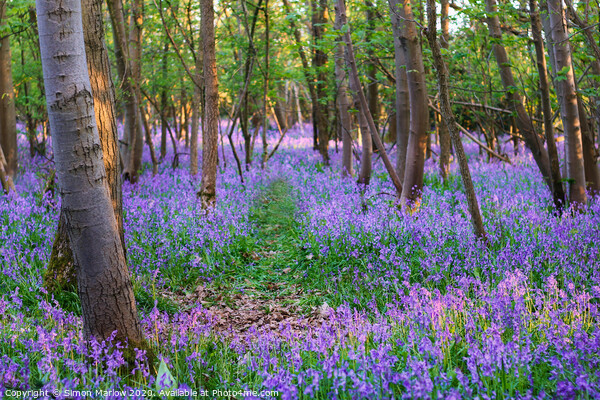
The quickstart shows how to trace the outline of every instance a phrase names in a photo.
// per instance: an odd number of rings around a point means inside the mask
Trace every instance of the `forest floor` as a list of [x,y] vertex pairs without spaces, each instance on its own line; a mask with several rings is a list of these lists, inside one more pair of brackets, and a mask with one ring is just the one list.
[[[442,182],[435,159],[427,160],[422,205],[418,212],[407,214],[394,207],[391,182],[381,163],[375,162],[370,187],[358,188],[355,180],[340,178],[341,155],[332,151],[332,168],[323,167],[309,137],[291,131],[265,169],[249,168],[242,184],[229,154],[218,176],[218,205],[208,214],[199,208],[196,194],[197,182],[183,162],[178,169],[162,162],[157,175],[151,174],[149,153],[138,184],[123,184],[124,231],[137,306],[147,340],[176,383],[173,387],[207,390],[274,390],[282,399],[437,398],[600,398],[600,229],[600,202],[592,201],[586,213],[557,215],[551,211],[552,201],[529,153],[511,156],[512,165],[488,161],[470,142],[465,145],[490,246],[482,246],[474,239],[457,166],[453,164],[450,177]],[[5,389],[53,389],[158,390],[163,379],[149,369],[141,351],[131,374],[122,375],[126,363],[118,346],[83,341],[81,313],[76,290],[50,294],[41,286],[59,216],[60,199],[45,191],[47,160],[27,157],[27,141],[20,143],[20,174],[16,180],[17,192],[0,199],[0,400]],[[110,398],[148,398],[128,395]]]
[[192,292],[177,300],[190,308],[200,303],[216,318],[215,327],[218,331],[231,333],[237,336],[244,336],[249,329],[278,331],[280,323],[289,324],[293,331],[302,331],[320,325],[332,312],[328,304],[322,301],[322,292],[309,286],[298,267],[300,258],[311,260],[312,255],[304,255],[299,241],[298,224],[296,220],[297,207],[293,189],[285,179],[276,179],[256,197],[250,215],[250,221],[254,225],[255,235],[248,248],[242,256],[242,262],[235,263],[217,280],[205,285],[200,285]]

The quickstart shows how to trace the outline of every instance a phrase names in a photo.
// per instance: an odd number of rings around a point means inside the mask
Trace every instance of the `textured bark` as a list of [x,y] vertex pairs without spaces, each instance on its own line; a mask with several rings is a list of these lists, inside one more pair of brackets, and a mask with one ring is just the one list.
[[494,41],[492,46],[494,54],[500,73],[501,80],[506,91],[507,99],[509,103],[509,108],[515,111],[517,115],[516,120],[518,128],[533,156],[543,177],[551,192],[554,192],[551,178],[549,157],[541,139],[535,130],[534,126],[523,104],[523,101],[514,79],[509,58],[505,48],[501,43],[502,33],[499,19],[497,13],[497,5],[496,0],[486,0],[486,10],[488,14],[487,20],[489,32]]
[[[102,0],[82,0],[82,20],[88,72],[94,103],[95,118],[103,154],[103,161],[106,173],[106,179],[122,245],[125,249],[123,224],[121,167],[119,157],[114,88],[111,76],[110,63],[104,37],[104,32],[102,8]],[[76,275],[65,222],[64,212],[61,208],[58,226],[55,236],[52,250],[44,278],[44,285],[50,291],[57,291],[65,289],[76,284]]]
[[428,107],[426,86],[421,45],[412,11],[411,1],[407,0],[400,6],[392,0],[393,7],[399,13],[399,17],[404,19],[405,25],[400,41],[407,57],[407,79],[410,107],[410,125],[405,170],[401,200],[402,204],[418,206],[423,185],[425,155],[427,146],[428,132]]
[[577,207],[587,205],[586,183],[583,156],[580,118],[579,117],[577,95],[573,70],[571,60],[571,55],[567,31],[564,25],[564,14],[561,0],[547,0],[549,18],[551,27],[551,39],[553,43],[554,55],[557,71],[562,71],[560,79],[556,79],[557,91],[560,98],[561,114],[565,136],[567,175],[569,182],[569,198],[571,203]]
[[[439,126],[439,134],[440,152],[439,161],[440,175],[445,182],[448,177],[450,165],[451,142],[451,138],[444,118],[441,119]],[[440,17],[441,29],[441,48],[448,49],[449,45],[449,19],[448,15],[449,11],[449,0],[441,0],[441,13]]]
[[[343,37],[347,47],[346,58],[348,65],[349,73],[349,77],[352,84],[350,88],[354,88],[353,93],[359,105],[359,111],[366,120],[372,139],[379,151],[384,164],[395,188],[399,197],[402,192],[402,185],[388,156],[377,130],[372,117],[369,111],[367,101],[362,89],[360,82],[352,45],[350,30],[349,27],[344,31]],[[340,25],[343,26],[347,24],[346,12],[344,0],[337,0],[336,5],[336,18],[339,18]],[[366,132],[362,132],[363,136],[366,136]]]
[[77,271],[78,291],[82,306],[84,336],[88,338],[107,339],[116,331],[115,341],[128,342],[130,346],[144,347],[144,340],[137,313],[132,285],[106,180],[106,173],[102,157],[102,148],[95,119],[93,100],[86,62],[81,13],[81,2],[77,0],[38,0],[36,4],[38,17],[40,44],[49,118],[52,129],[56,168],[67,230]]
[[472,222],[474,233],[481,239],[487,242],[487,238],[481,216],[479,207],[465,153],[460,138],[454,115],[451,108],[448,86],[448,70],[437,41],[435,0],[427,0],[428,26],[427,35],[433,57],[438,79],[438,83],[441,112],[451,137],[458,160],[462,179],[464,186]]
[[539,82],[541,98],[545,135],[549,161],[553,198],[556,209],[561,210],[565,203],[565,195],[560,170],[558,154],[556,146],[552,117],[553,113],[551,108],[549,82],[543,41],[541,32],[542,30],[540,17],[536,4],[536,0],[529,0],[530,10],[530,14],[532,25],[532,33],[536,55],[536,61],[539,78]]
[[216,200],[216,180],[218,149],[218,85],[216,65],[215,44],[214,13],[213,0],[201,0],[201,21],[202,39],[204,51],[203,69],[205,80],[205,117],[206,121],[203,133],[202,160],[202,171],[201,188],[199,194],[203,208],[206,209],[214,207]]
[[5,168],[5,164],[6,164],[4,155],[1,145],[0,147],[0,183],[4,192],[7,194],[12,190],[15,191],[15,187],[11,177],[7,173]]
[[396,166],[396,172],[402,181],[405,173],[406,157],[410,126],[410,115],[409,98],[407,82],[406,63],[407,56],[405,48],[402,44],[404,25],[404,20],[400,18],[398,7],[398,0],[390,0],[390,12],[394,39],[395,61],[395,72],[396,86],[395,90],[396,124],[396,145],[397,149]]
[[[352,154],[351,118],[348,110],[350,108],[348,95],[347,78],[347,74],[344,65],[345,55],[344,48],[345,46],[340,36],[336,49],[335,64],[335,69],[337,88],[337,94],[336,99],[339,128],[341,132],[342,146],[342,176],[354,176],[354,172]],[[338,17],[335,21],[335,29],[339,31],[342,27]]]
[[95,118],[101,143],[106,176],[114,211],[123,245],[124,247],[123,227],[121,167],[119,161],[118,137],[116,120],[115,95],[110,66],[110,62],[106,45],[103,21],[102,0],[81,0],[82,4],[84,40],[86,52],[87,67],[94,101]]
[[321,102],[327,98],[326,90],[327,78],[325,67],[327,60],[327,56],[323,49],[319,47],[323,45],[325,31],[324,26],[327,21],[325,17],[325,12],[327,8],[327,0],[311,0],[312,14],[312,19],[313,41],[316,46],[313,56],[313,68],[317,77],[316,88],[316,102],[313,102],[313,115],[315,119],[314,127],[316,127],[318,140],[318,148],[325,165],[329,165],[329,156],[328,152],[329,140],[329,135],[326,109],[325,111]]
[[[0,40],[0,145],[4,152],[4,157],[6,161],[5,169],[5,173],[10,176],[14,176],[17,170],[17,140],[16,119],[14,89],[12,75],[11,60],[10,39],[8,35]],[[0,26],[2,26],[6,18],[6,13],[8,5],[7,0],[0,0]]]

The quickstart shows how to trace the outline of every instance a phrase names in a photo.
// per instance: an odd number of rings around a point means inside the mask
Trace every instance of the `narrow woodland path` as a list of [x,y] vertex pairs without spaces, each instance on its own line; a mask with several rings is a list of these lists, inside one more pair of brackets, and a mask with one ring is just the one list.
[[319,292],[306,293],[306,289],[301,283],[304,274],[301,261],[306,257],[299,244],[296,216],[297,208],[293,188],[284,180],[279,179],[272,182],[255,200],[256,204],[251,211],[250,220],[256,227],[255,241],[249,244],[248,249],[244,256],[245,262],[234,265],[218,280],[208,285],[198,287],[191,300],[203,304],[217,319],[216,329],[241,335],[253,328],[257,330],[279,330],[280,324],[289,325],[292,330],[303,330],[311,326],[319,325],[328,315],[330,311],[327,306],[315,307],[315,296],[319,297]]

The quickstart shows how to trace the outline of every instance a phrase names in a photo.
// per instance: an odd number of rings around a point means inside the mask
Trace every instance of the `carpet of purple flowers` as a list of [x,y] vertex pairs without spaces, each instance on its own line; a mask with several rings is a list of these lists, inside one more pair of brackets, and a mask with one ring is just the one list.
[[[46,158],[28,159],[23,141],[17,192],[0,198],[0,398],[9,398],[6,389],[119,390],[173,387],[212,390],[277,390],[282,398],[600,398],[600,203],[593,200],[585,213],[556,216],[552,211],[550,197],[529,154],[522,151],[511,164],[488,163],[475,146],[465,144],[491,246],[487,248],[474,239],[456,165],[448,182],[441,183],[434,160],[427,161],[423,201],[417,213],[402,213],[393,204],[393,189],[380,161],[376,162],[372,184],[363,194],[353,180],[340,178],[340,155],[331,150],[333,168],[322,167],[309,139],[292,130],[264,171],[257,164],[245,174],[245,184],[241,184],[227,147],[218,176],[218,207],[207,217],[196,201],[198,182],[189,176],[185,161],[174,171],[166,160],[153,178],[148,154],[143,155],[146,169],[136,185],[124,184],[123,191],[128,260],[147,338],[170,373],[158,378],[149,372],[144,352],[138,351],[135,364],[124,368],[123,345],[83,342],[76,293],[64,293],[55,299],[40,285],[57,223],[59,201],[43,191],[50,166]],[[214,317],[201,302],[181,309],[161,293],[190,293],[200,286],[219,288],[234,280],[226,290],[244,290],[242,278],[261,262],[245,256],[265,244],[259,238],[264,229],[255,217],[258,198],[276,182],[282,182],[294,206],[293,223],[282,246],[289,246],[283,267],[307,293],[307,306],[331,305],[324,323],[298,331],[283,323],[276,329],[253,329],[240,336],[214,329]],[[136,398],[113,393],[96,398]]]

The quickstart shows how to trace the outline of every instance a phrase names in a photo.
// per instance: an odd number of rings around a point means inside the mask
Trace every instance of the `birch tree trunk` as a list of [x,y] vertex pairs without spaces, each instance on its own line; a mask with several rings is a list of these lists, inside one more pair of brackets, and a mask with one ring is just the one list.
[[107,184],[101,143],[96,123],[92,93],[86,62],[80,0],[38,0],[36,4],[38,19],[40,44],[49,118],[53,135],[53,144],[57,174],[66,226],[77,271],[78,290],[82,306],[84,337],[102,340],[109,338],[116,331],[115,341],[128,342],[131,347],[144,347],[144,339],[139,321],[130,277]]
[[578,109],[577,93],[572,65],[568,33],[564,24],[564,12],[561,0],[548,0],[547,4],[551,30],[551,38],[553,45],[557,73],[561,79],[556,79],[557,91],[560,98],[561,114],[565,136],[567,175],[569,182],[569,194],[570,202],[577,207],[587,205],[587,200],[581,132],[581,126]]
[[216,65],[215,44],[214,15],[213,0],[201,0],[201,19],[202,41],[204,50],[203,61],[203,68],[205,80],[205,128],[202,133],[203,137],[202,156],[202,171],[201,188],[199,194],[203,208],[208,209],[214,207],[216,202],[216,181],[218,149],[218,119],[219,115],[218,106],[218,85]]
[[[4,157],[6,161],[5,169],[5,173],[10,176],[14,176],[17,170],[17,138],[16,119],[14,89],[12,75],[11,60],[10,39],[8,35],[0,40],[0,145],[4,152]],[[5,23],[8,4],[7,0],[0,0],[0,27]]]
[[409,98],[407,82],[406,63],[407,56],[405,48],[402,44],[403,32],[405,28],[403,19],[401,19],[398,8],[399,0],[390,0],[390,12],[394,39],[395,61],[395,72],[396,86],[395,90],[396,124],[396,145],[397,149],[396,166],[396,171],[402,181],[405,173],[406,157],[410,126],[410,115]]

